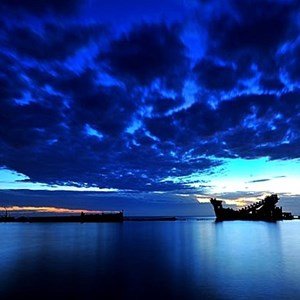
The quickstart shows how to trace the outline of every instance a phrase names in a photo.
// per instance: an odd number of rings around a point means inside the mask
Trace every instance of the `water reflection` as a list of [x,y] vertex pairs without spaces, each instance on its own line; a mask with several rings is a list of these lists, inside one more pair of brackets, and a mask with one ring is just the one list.
[[212,221],[197,221],[175,222],[125,222],[121,224],[0,224],[0,289],[1,299],[52,299],[56,297],[71,299],[155,299],[159,298],[172,299],[263,299],[267,298],[278,299],[294,299],[295,293],[299,295],[300,289],[298,283],[300,279],[298,257],[300,242],[298,234],[300,223],[296,221],[275,223],[238,221],[216,223]]
[[279,223],[234,221],[230,222],[216,223],[216,227],[214,244],[212,248],[216,259],[214,265],[214,275],[218,281],[218,285],[227,295],[234,294],[238,297],[244,298],[252,295],[258,298],[274,298],[281,294],[281,275],[284,271],[281,241],[281,232]]

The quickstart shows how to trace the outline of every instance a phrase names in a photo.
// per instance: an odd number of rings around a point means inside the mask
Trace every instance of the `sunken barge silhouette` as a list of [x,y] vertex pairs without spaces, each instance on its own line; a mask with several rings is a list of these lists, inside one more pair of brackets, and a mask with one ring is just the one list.
[[84,214],[83,211],[80,215],[62,216],[46,216],[26,217],[24,216],[16,218],[8,215],[7,212],[5,216],[0,217],[0,222],[20,222],[25,223],[23,222],[36,223],[51,223],[56,222],[73,223],[77,222],[78,223],[87,223],[110,222],[123,222],[124,218],[123,211],[118,212],[107,212],[99,214]]
[[282,207],[277,207],[276,204],[279,199],[277,195],[273,194],[258,202],[248,206],[242,208],[238,210],[235,210],[231,208],[223,208],[221,200],[216,200],[215,198],[211,198],[210,201],[213,206],[215,213],[217,221],[234,220],[257,220],[266,221],[289,220],[294,219],[294,216],[289,212],[282,212]]

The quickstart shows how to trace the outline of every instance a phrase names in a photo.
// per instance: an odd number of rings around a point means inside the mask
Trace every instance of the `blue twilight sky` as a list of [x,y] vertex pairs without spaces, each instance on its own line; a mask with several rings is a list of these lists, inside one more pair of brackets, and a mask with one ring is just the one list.
[[300,214],[300,12],[299,1],[284,0],[166,0],[162,1],[114,0],[0,0],[0,102],[0,206],[50,206],[80,209],[124,209],[128,215],[208,215],[213,213],[207,201],[212,196],[225,200],[228,205],[239,206],[273,192],[279,194],[283,207]]

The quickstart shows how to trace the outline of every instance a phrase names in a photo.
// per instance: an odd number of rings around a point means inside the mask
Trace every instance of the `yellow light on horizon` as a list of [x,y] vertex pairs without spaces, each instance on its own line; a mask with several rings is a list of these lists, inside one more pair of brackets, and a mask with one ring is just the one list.
[[59,208],[57,207],[42,207],[44,206],[39,207],[31,206],[9,206],[5,207],[0,207],[0,211],[3,212],[7,211],[10,212],[29,212],[48,213],[53,213],[64,214],[68,213],[73,214],[80,214],[81,212],[86,213],[97,214],[105,212],[105,211],[92,210],[80,209]]

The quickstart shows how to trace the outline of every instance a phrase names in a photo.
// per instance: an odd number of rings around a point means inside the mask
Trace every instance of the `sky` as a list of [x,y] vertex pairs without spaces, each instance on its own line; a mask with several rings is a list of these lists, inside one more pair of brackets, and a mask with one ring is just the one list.
[[214,197],[224,200],[226,205],[236,208],[275,192],[281,197],[280,205],[296,214],[300,214],[300,81],[300,12],[299,1],[287,0],[166,0],[162,1],[80,0],[0,0],[0,206],[18,211],[51,209],[114,210],[123,209],[126,215],[213,215],[208,199]]

